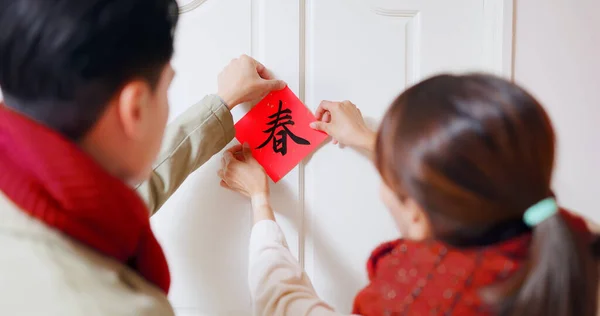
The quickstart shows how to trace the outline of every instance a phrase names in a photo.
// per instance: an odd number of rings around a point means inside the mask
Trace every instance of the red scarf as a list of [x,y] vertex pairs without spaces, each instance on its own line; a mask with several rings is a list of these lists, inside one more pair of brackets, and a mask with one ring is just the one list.
[[[358,294],[355,300],[353,313],[366,316],[377,315],[451,315],[471,316],[494,315],[494,310],[479,298],[481,290],[509,278],[526,263],[531,239],[531,233],[526,233],[503,242],[488,246],[464,249],[452,248],[440,242],[419,242],[404,240],[398,240],[383,244],[374,251],[367,265],[370,284]],[[591,237],[584,221],[580,218],[563,211],[563,215],[574,230],[583,234],[585,238]]]
[[26,213],[78,241],[129,266],[165,292],[169,291],[170,277],[167,262],[160,246],[150,228],[149,213],[145,205],[135,191],[120,180],[110,175],[76,145],[52,130],[6,108],[0,102],[0,190]]

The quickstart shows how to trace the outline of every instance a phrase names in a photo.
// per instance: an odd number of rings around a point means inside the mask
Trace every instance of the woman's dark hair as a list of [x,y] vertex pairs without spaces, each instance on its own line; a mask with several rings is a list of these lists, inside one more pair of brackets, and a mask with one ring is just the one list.
[[173,52],[173,37],[178,18],[178,8],[175,0],[0,0],[0,84],[7,106],[32,118],[75,140],[80,139],[93,126],[104,111],[107,104],[122,85],[133,79],[146,80],[152,87],[156,86],[164,67],[171,59]]
[[[384,180],[396,193],[401,200],[409,197],[417,201],[427,214],[437,239],[457,247],[463,247],[484,236],[506,222],[525,226],[522,220],[525,210],[552,195],[551,184],[555,153],[555,135],[548,115],[538,101],[517,85],[497,77],[480,74],[470,74],[461,76],[441,75],[430,78],[408,89],[395,100],[385,116],[378,134],[376,160],[377,166]],[[495,302],[499,312],[506,315],[585,316],[596,314],[598,277],[596,264],[589,241],[571,227],[563,213],[558,213],[533,228],[527,266],[504,286],[494,291],[502,300]]]

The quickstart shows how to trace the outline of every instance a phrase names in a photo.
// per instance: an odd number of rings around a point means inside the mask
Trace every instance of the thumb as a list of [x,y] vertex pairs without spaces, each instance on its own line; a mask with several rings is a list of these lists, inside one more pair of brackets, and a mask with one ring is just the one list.
[[236,160],[231,152],[227,151],[226,151],[223,156],[224,160],[224,166],[226,167],[233,163]]
[[232,153],[229,151],[225,151],[223,155],[223,156],[225,160],[225,162],[229,162],[233,157]]
[[270,91],[276,91],[284,89],[287,85],[283,80],[265,80],[265,85],[268,89]]
[[310,122],[310,127],[315,130],[320,131],[327,133],[328,133],[329,129],[329,123],[328,123],[321,121],[316,121],[311,123]]
[[253,159],[252,153],[250,147],[251,146],[247,143],[244,143],[243,146],[243,153],[245,160],[245,161],[249,161],[249,160]]

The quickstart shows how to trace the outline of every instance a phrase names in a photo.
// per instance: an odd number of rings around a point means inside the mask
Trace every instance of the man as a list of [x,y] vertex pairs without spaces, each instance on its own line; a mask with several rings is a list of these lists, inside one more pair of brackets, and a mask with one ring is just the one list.
[[[164,131],[168,115],[167,89],[175,73],[169,64],[173,51],[173,35],[177,20],[176,0],[0,0],[0,82],[5,100],[0,110],[0,315],[173,315],[166,296],[170,283],[168,267],[161,249],[150,229],[148,211],[155,212],[178,187],[188,175],[226,145],[235,136],[230,109],[240,103],[259,98],[271,91],[285,88],[284,82],[270,79],[264,66],[245,55],[235,60],[220,74],[217,94],[208,96],[186,112]],[[163,137],[165,141],[159,154]]]

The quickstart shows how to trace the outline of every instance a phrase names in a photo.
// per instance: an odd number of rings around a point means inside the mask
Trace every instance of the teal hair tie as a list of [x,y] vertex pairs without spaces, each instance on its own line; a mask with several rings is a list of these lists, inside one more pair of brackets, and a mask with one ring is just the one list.
[[536,226],[557,213],[559,209],[557,202],[554,198],[547,198],[530,207],[524,214],[523,219],[526,224],[530,227]]

